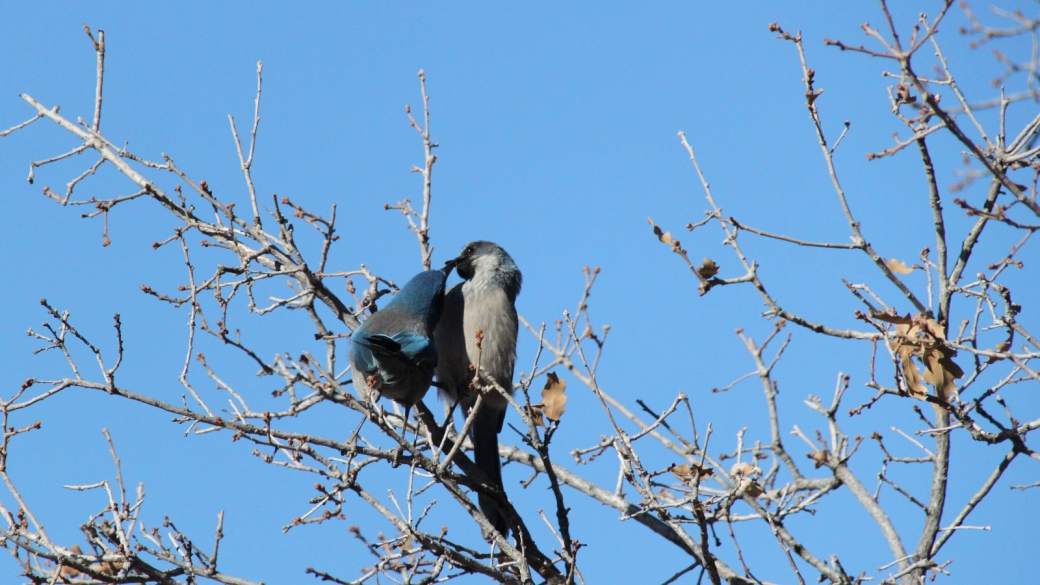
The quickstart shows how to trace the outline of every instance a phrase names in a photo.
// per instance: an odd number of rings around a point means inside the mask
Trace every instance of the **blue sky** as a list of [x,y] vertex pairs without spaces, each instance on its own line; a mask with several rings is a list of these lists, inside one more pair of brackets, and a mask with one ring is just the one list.
[[[922,172],[910,154],[867,163],[865,153],[889,147],[902,126],[889,113],[883,62],[825,47],[823,37],[866,43],[859,24],[882,22],[876,5],[867,3],[666,4],[628,4],[332,4],[7,4],[0,27],[0,126],[9,127],[32,115],[16,94],[26,93],[70,116],[91,116],[95,59],[80,23],[106,30],[108,50],[103,133],[154,160],[163,152],[228,200],[247,201],[226,116],[233,113],[242,132],[252,119],[256,60],[264,61],[264,97],[254,176],[260,194],[286,196],[316,211],[338,203],[342,238],[331,262],[340,269],[365,265],[400,284],[421,268],[415,238],[383,204],[421,195],[421,180],[408,169],[422,161],[421,143],[405,117],[404,105],[421,106],[417,70],[426,70],[437,156],[431,223],[435,262],[450,258],[470,239],[493,239],[509,251],[525,274],[518,309],[530,322],[554,321],[580,298],[583,266],[603,268],[590,303],[595,321],[613,326],[598,379],[629,406],[638,398],[663,408],[680,389],[691,396],[699,424],[714,423],[713,452],[733,449],[733,433],[747,425],[756,439],[767,437],[761,389],[751,380],[722,395],[709,392],[754,368],[733,329],[763,338],[772,327],[760,317],[761,301],[750,287],[717,289],[699,298],[696,279],[650,233],[647,216],[678,235],[694,258],[713,257],[728,278],[741,273],[714,225],[686,235],[682,225],[703,218],[704,194],[675,133],[686,131],[724,211],[752,225],[810,240],[845,242],[849,235],[806,114],[796,52],[766,29],[771,21],[804,33],[809,63],[816,71],[824,122],[832,142],[848,119],[852,128],[835,156],[852,206],[878,253],[912,262],[933,240]],[[265,466],[223,435],[189,436],[159,413],[84,392],[71,392],[38,408],[43,429],[17,442],[11,471],[52,533],[74,543],[78,525],[104,505],[96,494],[69,493],[61,485],[90,483],[113,475],[101,428],[111,429],[130,482],[145,481],[152,525],[166,515],[207,544],[218,511],[227,510],[223,551],[227,572],[270,583],[304,582],[307,565],[352,578],[369,559],[345,529],[351,524],[387,529],[359,504],[347,512],[348,521],[281,533],[279,528],[306,509],[313,479]],[[187,314],[144,296],[139,285],[172,288],[184,279],[179,251],[150,249],[175,223],[145,200],[117,208],[108,221],[112,246],[102,247],[102,225],[41,196],[42,185],[61,186],[95,160],[81,157],[39,170],[34,186],[25,182],[29,164],[76,145],[64,131],[41,122],[0,141],[0,187],[6,207],[0,341],[5,361],[0,386],[5,397],[29,377],[64,376],[60,356],[30,353],[38,346],[23,333],[43,320],[39,298],[72,312],[80,327],[110,350],[111,316],[120,312],[129,349],[122,384],[179,402]],[[993,531],[960,533],[947,547],[955,582],[1023,581],[1040,570],[1031,537],[1040,519],[1037,492],[1009,492],[1008,485],[1036,481],[1036,465],[1018,461],[972,523],[993,525]],[[853,326],[856,304],[838,279],[869,283],[892,301],[897,297],[864,258],[845,252],[795,249],[742,237],[769,288],[789,310],[839,326]],[[570,494],[588,582],[661,582],[689,563],[677,550],[633,522],[618,523],[616,512]],[[839,370],[853,375],[849,406],[865,401],[869,347],[794,331],[792,346],[777,370],[785,430],[822,424],[801,402],[807,394],[829,396]],[[821,556],[835,552],[849,571],[873,570],[891,560],[875,525],[844,491],[812,517],[791,522]],[[987,50],[971,51],[955,30],[965,19],[955,11],[943,30],[944,51],[970,98],[991,98],[997,65]],[[308,319],[299,314],[240,317],[239,326],[267,354],[313,348]],[[556,460],[569,465],[568,450],[595,443],[608,428],[590,392],[572,382],[567,417],[557,439]],[[955,441],[951,516],[1005,451],[973,445]],[[759,578],[791,583],[785,559],[767,531],[739,526]],[[918,428],[908,402],[889,401],[846,423],[848,434]],[[237,356],[209,345],[214,365],[259,401],[273,388]],[[552,504],[538,484],[523,490],[524,470],[506,467],[507,490],[530,513]],[[105,198],[133,192],[125,178],[102,172],[76,192]],[[934,143],[941,186],[955,184],[960,148],[942,138]],[[1029,284],[1037,253],[1025,250],[1026,270],[1009,276],[1024,305],[1040,300]],[[872,486],[879,453],[866,447],[853,466]],[[916,528],[920,514],[889,493],[900,528]],[[982,242],[990,260],[1011,245],[1013,235],[999,230]],[[937,3],[916,3],[895,14],[906,31],[919,11],[935,13]],[[338,433],[334,408],[300,423]],[[616,471],[603,462],[577,471],[611,485]],[[522,333],[519,364],[528,368],[536,343]],[[951,233],[964,233],[967,220],[948,203]],[[1011,120],[1034,116],[1035,104],[1013,106]],[[13,562],[0,557],[0,574],[9,580],[18,572]],[[1036,407],[1036,398],[1015,397],[1016,405]],[[908,281],[923,292],[924,280],[916,272]],[[647,562],[618,562],[624,554]]]

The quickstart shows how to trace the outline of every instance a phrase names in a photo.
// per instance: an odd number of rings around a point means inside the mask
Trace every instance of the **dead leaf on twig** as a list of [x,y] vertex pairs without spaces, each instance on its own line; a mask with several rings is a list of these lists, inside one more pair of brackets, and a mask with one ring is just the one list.
[[910,85],[905,82],[900,82],[896,88],[896,97],[897,103],[906,104],[916,103],[917,97],[910,94]]
[[99,564],[91,565],[91,569],[110,576],[115,576],[123,569],[124,563],[121,561],[106,561]]
[[829,452],[825,449],[817,451],[807,455],[812,460],[815,468],[819,468],[824,465],[825,465],[829,457]]
[[[82,575],[82,573],[74,568],[66,565],[60,565],[59,575],[64,578],[76,578]],[[79,555],[83,554],[81,547],[78,545],[73,545],[69,548],[73,554]]]
[[764,493],[763,488],[757,483],[756,479],[761,473],[761,469],[756,466],[744,462],[740,462],[733,465],[730,472],[731,477],[736,481],[735,491],[756,498]]
[[679,465],[673,464],[668,468],[676,477],[685,483],[692,482],[694,479],[710,477],[714,474],[713,470],[707,467],[702,467],[696,464],[683,464]]
[[761,469],[755,466],[745,462],[740,462],[735,464],[731,468],[730,475],[734,477],[751,477],[761,474]]
[[648,218],[648,221],[652,227],[654,233],[662,243],[669,245],[673,251],[677,251],[681,250],[680,241],[671,236],[670,232],[664,232],[659,226],[655,224],[651,218]]
[[898,324],[903,324],[908,325],[914,321],[909,314],[903,316],[886,313],[871,313],[871,318],[889,323]]
[[[1011,345],[1011,340],[1006,342],[1001,342],[996,345],[995,350],[999,352],[1007,352]],[[992,356],[987,359],[986,364],[991,364],[997,361],[1004,359],[1003,357]],[[1014,332],[1012,330],[1012,338]]]
[[905,263],[897,259],[893,258],[886,262],[887,267],[893,272],[904,275],[909,274],[913,271],[914,268],[909,266]]
[[547,381],[545,386],[541,393],[544,407],[543,411],[546,418],[554,422],[559,422],[560,418],[565,411],[565,406],[567,401],[567,397],[564,393],[566,388],[566,380],[560,380],[555,373],[551,372],[547,374]]
[[900,368],[909,393],[912,396],[920,400],[925,400],[928,394],[927,388],[921,382],[921,372],[912,358],[912,351],[902,346],[899,351],[900,359]]
[[[947,345],[943,326],[933,319],[922,314],[901,316],[884,313],[872,314],[873,319],[895,324],[896,338],[889,343],[893,350],[899,357],[899,368],[905,382],[907,392],[912,396],[924,401],[929,394],[923,383],[932,385],[938,397],[946,399],[956,390],[955,380],[964,377],[964,371],[952,360],[957,354],[957,350]],[[924,366],[924,373],[920,370],[914,357]]]
[[697,269],[697,271],[703,279],[709,279],[715,276],[719,271],[719,266],[712,260],[704,257],[702,266]]
[[533,423],[537,426],[546,427],[543,414],[544,405],[540,404],[535,404],[530,406],[528,414],[532,419]]
[[744,478],[739,484],[736,490],[754,498],[757,498],[765,492],[762,487],[754,478]]

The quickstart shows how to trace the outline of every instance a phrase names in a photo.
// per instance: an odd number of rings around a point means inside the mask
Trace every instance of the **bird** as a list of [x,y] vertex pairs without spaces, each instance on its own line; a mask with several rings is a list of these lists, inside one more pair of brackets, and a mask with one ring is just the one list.
[[[444,312],[433,336],[442,356],[436,368],[437,384],[446,404],[460,404],[468,412],[476,402],[477,394],[469,389],[478,363],[480,371],[512,395],[519,319],[514,304],[521,288],[522,274],[510,255],[500,245],[487,241],[475,241],[466,245],[455,260],[457,273],[464,281],[451,287],[445,295]],[[497,438],[502,428],[509,401],[497,391],[486,392],[470,428],[475,463],[497,488],[503,489]],[[479,508],[495,529],[506,536],[508,528],[504,518],[491,499],[478,493]],[[483,335],[478,343],[478,331]]]
[[410,409],[423,398],[431,385],[439,354],[432,334],[441,316],[445,297],[445,283],[455,263],[449,260],[442,269],[421,272],[406,283],[387,305],[367,318],[352,334],[350,340],[351,352],[352,380],[360,395],[374,402],[381,397],[387,397],[405,408],[404,426],[406,427]]

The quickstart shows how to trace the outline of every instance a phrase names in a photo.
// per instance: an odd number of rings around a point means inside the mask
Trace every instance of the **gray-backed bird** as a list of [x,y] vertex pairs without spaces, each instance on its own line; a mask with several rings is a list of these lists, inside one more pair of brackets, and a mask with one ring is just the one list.
[[[479,366],[481,372],[511,394],[516,354],[518,319],[514,304],[522,283],[521,272],[509,254],[498,245],[487,241],[476,241],[466,245],[455,261],[458,273],[465,281],[452,287],[445,295],[444,312],[435,333],[435,339],[440,352],[440,359],[436,369],[438,384],[445,399],[450,405],[460,401],[466,411],[473,407],[477,396],[468,388],[475,375],[469,368]],[[470,435],[473,443],[475,463],[496,486],[503,489],[498,448],[498,435],[502,428],[508,402],[498,391],[489,391],[485,396],[471,426]],[[505,521],[495,504],[483,495],[478,495],[479,508],[499,532],[508,535]],[[483,332],[478,348],[477,330]]]
[[405,426],[410,408],[422,399],[431,385],[438,358],[438,352],[433,334],[442,313],[445,295],[445,282],[455,263],[450,260],[443,269],[423,272],[410,279],[385,307],[370,316],[350,337],[353,382],[361,395],[374,401],[383,395],[405,407]]

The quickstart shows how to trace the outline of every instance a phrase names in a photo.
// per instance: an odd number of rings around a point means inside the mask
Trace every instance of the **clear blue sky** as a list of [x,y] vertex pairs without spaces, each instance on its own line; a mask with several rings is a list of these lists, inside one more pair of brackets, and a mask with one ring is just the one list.
[[[675,133],[685,130],[725,212],[760,227],[812,240],[843,242],[849,236],[806,115],[797,53],[766,30],[770,21],[805,34],[807,55],[825,92],[819,102],[832,141],[848,119],[853,124],[836,157],[852,204],[878,253],[912,262],[933,241],[922,173],[911,155],[867,163],[865,153],[888,147],[901,125],[890,115],[882,62],[826,48],[825,37],[866,43],[858,25],[882,21],[873,3],[672,3],[642,4],[373,4],[119,3],[6,4],[0,23],[0,127],[15,125],[32,114],[17,95],[24,92],[74,118],[91,116],[95,58],[80,23],[106,30],[108,46],[103,132],[153,160],[168,152],[188,173],[234,201],[247,200],[226,116],[233,113],[243,131],[252,117],[256,61],[263,60],[265,85],[254,176],[260,194],[286,196],[317,211],[339,203],[342,240],[332,262],[338,270],[364,264],[399,284],[420,269],[418,248],[402,217],[381,205],[422,194],[420,178],[408,170],[422,161],[421,143],[404,115],[404,105],[421,106],[416,71],[426,69],[437,152],[432,220],[436,262],[452,257],[467,240],[489,239],[504,245],[525,273],[518,309],[530,322],[553,321],[579,301],[583,265],[603,267],[591,304],[594,320],[613,326],[599,381],[629,406],[638,398],[663,408],[680,389],[690,395],[700,424],[715,423],[712,453],[733,450],[735,431],[748,425],[751,439],[767,439],[761,388],[752,380],[723,395],[709,393],[754,367],[732,330],[739,327],[760,339],[771,329],[751,288],[720,288],[701,298],[687,269],[650,233],[647,216],[676,233],[705,210],[702,191]],[[222,556],[226,572],[270,583],[305,583],[307,565],[351,579],[370,559],[345,530],[349,524],[388,529],[359,503],[346,511],[348,521],[280,533],[280,527],[306,510],[314,479],[266,466],[225,435],[190,436],[156,411],[84,392],[71,392],[38,408],[44,429],[16,442],[10,468],[53,537],[76,543],[79,524],[104,506],[100,496],[60,488],[114,477],[101,429],[111,428],[129,483],[146,482],[149,526],[166,515],[208,547],[217,512],[227,510]],[[81,157],[37,171],[36,185],[26,184],[27,164],[75,146],[71,137],[50,123],[41,122],[0,141],[0,184],[5,210],[0,390],[7,397],[27,378],[65,375],[57,355],[32,356],[36,344],[23,333],[43,320],[38,298],[72,311],[80,327],[110,350],[111,314],[121,313],[128,350],[121,384],[172,401],[179,401],[187,315],[140,293],[140,284],[171,288],[184,278],[179,251],[151,249],[175,224],[147,200],[119,207],[110,218],[111,247],[102,247],[102,224],[42,197],[41,186],[60,187],[95,160]],[[956,583],[1030,581],[1040,570],[1034,539],[1040,518],[1038,492],[1010,492],[1007,485],[1037,481],[1037,464],[1018,461],[971,523],[994,527],[958,535],[946,549]],[[838,326],[851,326],[856,305],[838,278],[870,283],[894,302],[896,296],[859,255],[779,247],[743,238],[772,291],[789,309]],[[587,582],[662,582],[690,562],[668,542],[571,492],[575,538],[584,543],[582,566]],[[849,407],[866,399],[868,346],[822,339],[798,330],[778,370],[785,429],[822,426],[801,402],[807,394],[829,396],[839,370],[853,375]],[[871,571],[891,560],[877,528],[845,491],[793,527],[821,557],[836,552],[849,572]],[[955,11],[944,29],[944,49],[971,98],[989,98],[997,67],[988,50],[972,51],[956,32],[964,17]],[[568,411],[556,445],[556,461],[570,466],[569,449],[593,444],[608,427],[588,390],[572,382]],[[266,355],[312,348],[310,321],[300,314],[238,320]],[[954,441],[950,518],[1006,450],[965,444]],[[745,552],[762,580],[794,582],[769,532],[741,526]],[[848,434],[918,428],[908,401],[890,401],[847,423]],[[217,368],[259,402],[277,383],[252,377],[255,368],[215,346],[205,348]],[[713,257],[728,278],[740,273],[717,228],[706,227],[681,239],[694,258]],[[523,491],[524,470],[506,467],[507,490],[531,517],[552,503],[539,484]],[[101,198],[134,192],[126,179],[105,173],[76,191]],[[941,186],[951,186],[960,158],[956,144],[935,144]],[[868,446],[856,459],[854,469],[872,486],[879,454]],[[302,423],[346,436],[331,407]],[[576,470],[612,486],[614,461]],[[897,14],[906,31],[919,11],[934,13],[938,3],[916,3]],[[919,525],[920,512],[899,504],[896,523],[907,531]],[[1005,250],[1012,237],[1006,232],[983,241],[990,251]],[[521,336],[520,365],[528,368],[536,343]],[[0,556],[1,580],[15,580],[16,564]],[[951,210],[951,232],[964,233],[965,219]],[[1019,104],[1013,119],[1034,115],[1035,105]],[[1024,286],[1020,303],[1040,300]],[[400,488],[401,473],[388,476],[387,486]],[[1040,259],[1027,250],[1027,269]]]

